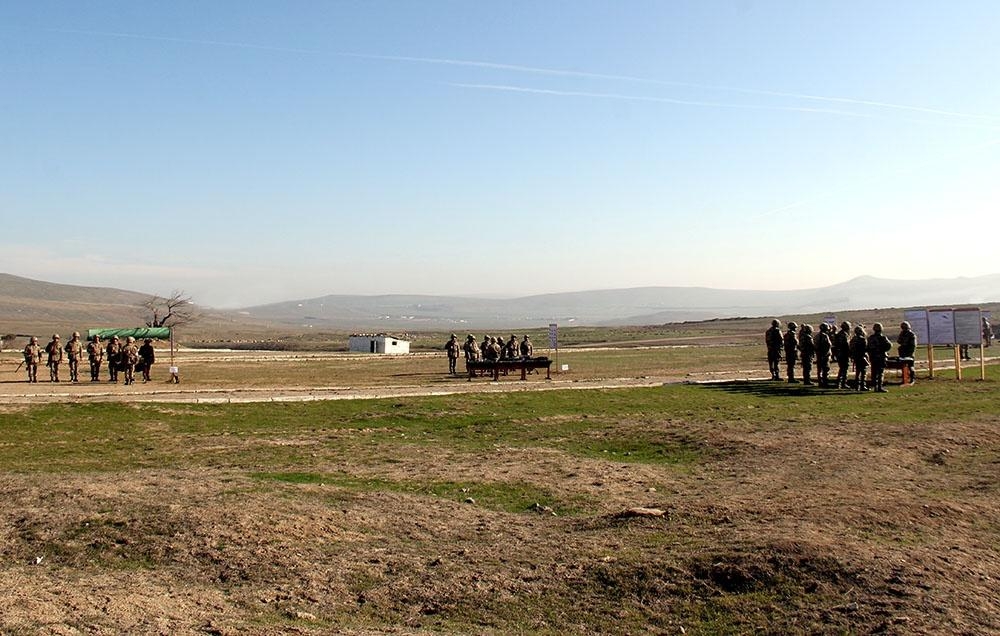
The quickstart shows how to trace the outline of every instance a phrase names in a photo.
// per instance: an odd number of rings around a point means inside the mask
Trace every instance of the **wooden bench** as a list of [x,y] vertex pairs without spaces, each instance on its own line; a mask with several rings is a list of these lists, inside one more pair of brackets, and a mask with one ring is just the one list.
[[553,361],[546,357],[538,357],[534,358],[524,358],[506,359],[494,361],[481,360],[475,361],[466,361],[466,367],[469,374],[469,382],[476,376],[477,371],[481,376],[488,372],[493,381],[499,381],[500,374],[506,375],[513,370],[520,370],[522,380],[526,380],[528,371],[542,368],[546,369],[546,379],[551,379],[550,367]]

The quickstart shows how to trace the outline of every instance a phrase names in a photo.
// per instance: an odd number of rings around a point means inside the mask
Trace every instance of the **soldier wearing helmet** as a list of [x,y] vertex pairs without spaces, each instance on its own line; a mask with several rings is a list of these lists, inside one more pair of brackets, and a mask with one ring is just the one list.
[[916,334],[912,330],[910,323],[904,320],[900,325],[900,332],[897,338],[897,355],[904,361],[908,368],[908,377],[910,385],[915,382],[914,367],[914,357],[917,344]]
[[783,337],[784,352],[786,361],[787,379],[788,383],[798,383],[794,376],[795,365],[798,355],[798,340],[796,332],[798,325],[794,322],[788,322],[788,328]]
[[140,359],[139,365],[141,369],[144,383],[151,380],[151,368],[155,361],[155,350],[152,344],[152,339],[146,338],[143,345],[138,348],[139,359]]
[[867,351],[867,340],[864,328],[861,324],[854,326],[854,335],[851,337],[849,345],[850,356],[855,368],[855,391],[869,391],[868,387],[866,383],[866,375],[870,362]]
[[771,323],[771,327],[765,331],[765,342],[767,354],[767,359],[771,376],[771,380],[780,380],[780,366],[781,352],[783,345],[783,340],[779,321],[775,318]]
[[800,328],[798,339],[798,348],[800,355],[800,362],[802,370],[803,380],[803,384],[808,385],[812,385],[811,373],[812,365],[815,354],[815,347],[813,338],[811,325],[805,324]]
[[81,341],[79,332],[73,332],[72,338],[66,344],[64,349],[67,355],[67,359],[70,373],[70,382],[78,382],[78,367],[80,359],[83,357],[83,346]]
[[121,366],[124,372],[124,385],[131,385],[135,383],[134,376],[135,368],[139,361],[138,348],[135,344],[135,338],[131,336],[127,336],[126,343],[121,349],[120,354]]
[[836,387],[842,389],[847,388],[847,377],[851,359],[850,350],[851,331],[852,326],[849,322],[845,321],[840,324],[840,330],[833,336],[833,342],[832,353],[838,364],[838,372],[836,380]]
[[522,358],[531,358],[533,353],[533,346],[530,340],[528,335],[524,335],[519,347],[519,350]]
[[457,375],[457,361],[462,348],[457,339],[457,335],[453,333],[450,338],[446,343],[444,347],[447,352],[449,367],[449,373],[453,375]]
[[867,347],[869,358],[871,365],[871,379],[876,392],[887,392],[883,385],[883,377],[888,353],[892,346],[891,341],[884,335],[882,325],[877,322],[873,324],[873,334],[867,338]]
[[47,354],[47,365],[50,371],[50,382],[59,382],[59,366],[63,360],[63,349],[60,340],[59,334],[53,334],[52,339],[45,347],[45,351]]
[[90,368],[91,382],[95,382],[99,381],[99,377],[104,351],[98,334],[95,334],[87,346],[87,351]]
[[43,352],[42,348],[38,345],[38,338],[32,335],[29,342],[25,347],[23,351],[24,363],[25,364],[29,383],[37,383],[37,369],[42,357]]
[[118,336],[115,335],[111,337],[105,350],[109,374],[109,381],[117,384],[120,361],[121,347]]
[[817,375],[820,386],[825,388],[829,386],[830,357],[832,346],[832,342],[829,335],[830,325],[824,322],[820,324],[819,330],[819,334],[814,337],[817,365]]
[[466,362],[474,362],[479,360],[480,354],[480,349],[473,334],[469,334],[463,348],[465,355]]

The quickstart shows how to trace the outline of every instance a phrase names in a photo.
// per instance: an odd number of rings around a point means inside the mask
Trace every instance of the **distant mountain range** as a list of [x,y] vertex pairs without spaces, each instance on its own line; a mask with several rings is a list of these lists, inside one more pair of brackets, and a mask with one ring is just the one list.
[[537,326],[552,322],[582,325],[647,325],[681,321],[744,316],[792,315],[844,310],[933,305],[982,303],[1000,300],[1000,274],[981,277],[908,281],[881,279],[865,276],[824,288],[784,291],[729,290],[694,287],[651,287],[603,290],[538,295],[507,299],[489,299],[435,296],[386,295],[382,296],[354,296],[336,295],[250,307],[240,312],[247,317],[276,324],[321,327],[352,327],[375,330],[438,328],[465,324],[481,328]]
[[[487,299],[444,296],[388,295],[376,296],[334,295],[249,307],[239,310],[202,310],[216,327],[251,325],[260,328],[357,330],[362,331],[409,331],[459,328],[538,327],[554,321],[562,325],[647,325],[681,321],[746,316],[787,316],[875,308],[977,304],[1000,301],[1000,273],[981,277],[906,281],[861,277],[824,288],[783,291],[728,290],[696,287],[646,287],[537,295],[506,299]],[[151,295],[133,291],[57,284],[0,273],[0,329],[47,325],[112,326],[141,324],[142,304]]]

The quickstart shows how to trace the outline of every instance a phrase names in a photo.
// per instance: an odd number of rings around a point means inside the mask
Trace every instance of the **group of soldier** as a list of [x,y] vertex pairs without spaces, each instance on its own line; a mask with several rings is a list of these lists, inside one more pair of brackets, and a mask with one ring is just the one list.
[[102,364],[106,359],[110,382],[118,383],[119,372],[123,374],[124,385],[135,384],[135,371],[140,368],[144,382],[149,382],[151,368],[155,361],[155,350],[150,339],[145,339],[144,344],[140,346],[136,344],[136,339],[129,335],[122,344],[117,336],[112,336],[105,346],[101,341],[100,336],[95,334],[84,348],[79,332],[74,332],[71,339],[63,346],[59,334],[54,334],[51,341],[43,348],[38,343],[37,337],[32,336],[23,351],[24,359],[23,363],[27,370],[28,382],[37,383],[38,366],[45,356],[51,382],[60,382],[60,366],[65,360],[69,366],[70,382],[79,382],[78,368],[85,351],[90,367],[90,382],[99,382]]
[[472,334],[468,335],[465,343],[459,343],[457,334],[451,334],[451,338],[445,345],[449,361],[449,373],[457,376],[457,361],[464,352],[465,362],[512,360],[532,357],[533,346],[528,335],[524,335],[520,343],[513,333],[506,342],[502,338],[486,335],[481,344],[477,342],[476,337]]
[[[839,331],[833,332],[831,325],[821,323],[818,334],[814,335],[812,325],[805,324],[800,327],[794,322],[789,322],[786,331],[782,334],[779,320],[773,320],[765,334],[768,362],[772,380],[781,380],[780,362],[784,356],[788,383],[798,383],[795,374],[796,361],[800,364],[803,384],[813,385],[811,374],[814,361],[817,369],[817,380],[820,386],[847,389],[850,365],[854,366],[854,380],[851,386],[857,391],[887,392],[883,380],[888,354],[893,344],[883,331],[881,323],[872,324],[872,332],[869,336],[862,324],[853,327],[849,321],[841,323]],[[907,365],[909,383],[914,383],[913,358],[917,346],[916,335],[907,321],[900,324],[900,332],[896,340],[898,357]],[[837,362],[838,370],[835,380],[831,382],[829,378],[831,359]]]

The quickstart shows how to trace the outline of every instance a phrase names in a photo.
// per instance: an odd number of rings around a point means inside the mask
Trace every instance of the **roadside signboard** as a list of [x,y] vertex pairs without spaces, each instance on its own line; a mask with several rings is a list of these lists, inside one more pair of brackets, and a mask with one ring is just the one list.
[[951,345],[955,344],[955,335],[954,312],[951,308],[946,310],[927,310],[929,335],[927,343],[933,345]]
[[954,322],[955,338],[954,343],[964,345],[980,345],[982,338],[982,332],[981,313],[979,309],[963,309],[954,311]]
[[549,338],[550,348],[554,349],[558,349],[558,328],[556,323],[549,323]]
[[911,324],[911,329],[917,338],[917,343],[921,345],[930,344],[928,318],[928,313],[926,309],[920,309],[918,310],[908,310],[904,312],[904,319]]

